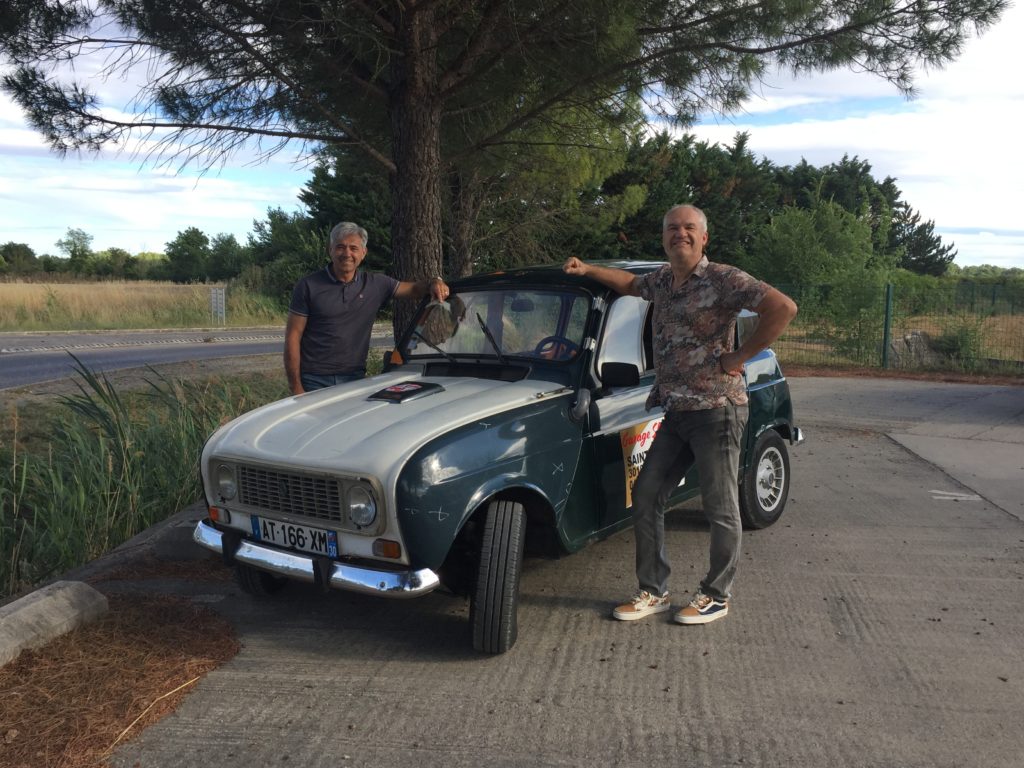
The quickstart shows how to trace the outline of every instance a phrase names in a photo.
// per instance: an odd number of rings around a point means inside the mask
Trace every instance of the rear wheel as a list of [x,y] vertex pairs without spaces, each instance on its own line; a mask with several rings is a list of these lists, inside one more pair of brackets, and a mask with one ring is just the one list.
[[243,591],[249,594],[257,596],[268,596],[281,590],[287,583],[287,579],[252,567],[241,563],[235,563],[235,570],[236,580]]
[[759,437],[755,444],[751,460],[740,484],[740,512],[745,527],[755,529],[765,528],[775,523],[783,512],[788,496],[790,481],[790,466],[788,452],[785,443],[779,434],[773,430],[768,430]]
[[525,513],[521,504],[509,501],[493,501],[488,505],[480,547],[480,560],[476,583],[471,596],[470,613],[473,646],[476,651],[494,654],[507,652],[514,644],[517,636],[517,619],[519,588],[525,538]]

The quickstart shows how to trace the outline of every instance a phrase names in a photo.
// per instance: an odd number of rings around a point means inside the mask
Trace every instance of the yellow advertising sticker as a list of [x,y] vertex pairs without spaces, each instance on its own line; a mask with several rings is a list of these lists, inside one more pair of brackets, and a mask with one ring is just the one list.
[[620,432],[620,440],[622,448],[625,476],[625,506],[629,509],[632,505],[632,490],[651,444],[663,418],[659,418],[637,424]]

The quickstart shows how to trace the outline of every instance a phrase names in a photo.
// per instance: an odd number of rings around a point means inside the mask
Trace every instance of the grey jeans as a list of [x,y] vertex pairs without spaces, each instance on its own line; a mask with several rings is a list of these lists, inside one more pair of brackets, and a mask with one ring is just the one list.
[[722,600],[729,597],[740,556],[742,526],[739,513],[738,468],[741,441],[748,414],[747,406],[730,406],[708,410],[671,412],[667,413],[649,450],[633,490],[633,515],[636,543],[636,570],[640,588],[656,595],[667,595],[670,569],[665,550],[664,510],[667,499],[693,464],[697,465],[704,513],[710,525],[710,569],[700,585],[702,593]]
[[324,388],[365,378],[365,372],[358,372],[349,374],[314,374],[300,373],[300,380],[305,391],[309,392]]

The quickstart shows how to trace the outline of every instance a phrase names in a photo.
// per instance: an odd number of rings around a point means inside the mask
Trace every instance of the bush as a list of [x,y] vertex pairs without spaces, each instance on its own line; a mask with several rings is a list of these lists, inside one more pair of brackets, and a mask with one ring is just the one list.
[[966,367],[973,367],[981,360],[983,347],[983,318],[965,318],[953,319],[947,324],[942,334],[932,340],[932,346],[934,350],[949,357],[954,362]]

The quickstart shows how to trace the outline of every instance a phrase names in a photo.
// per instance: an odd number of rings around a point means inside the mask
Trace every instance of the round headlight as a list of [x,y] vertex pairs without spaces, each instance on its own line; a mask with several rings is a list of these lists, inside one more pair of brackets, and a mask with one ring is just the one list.
[[348,518],[351,523],[360,528],[364,528],[373,524],[376,518],[377,512],[376,502],[368,489],[362,486],[357,485],[350,488],[347,495],[348,505]]
[[234,498],[237,492],[237,486],[233,468],[224,464],[217,466],[216,475],[218,492],[222,500],[229,500]]

